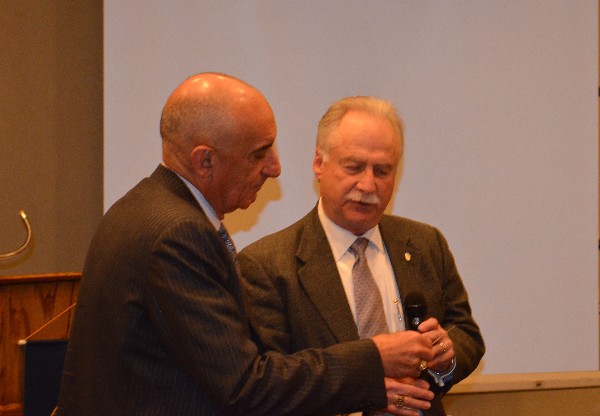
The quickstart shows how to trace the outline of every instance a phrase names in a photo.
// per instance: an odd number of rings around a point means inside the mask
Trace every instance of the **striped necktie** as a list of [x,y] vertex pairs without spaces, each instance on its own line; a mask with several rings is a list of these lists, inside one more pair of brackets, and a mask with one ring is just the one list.
[[235,266],[237,272],[241,277],[241,271],[239,263],[237,256],[237,252],[234,244],[229,234],[222,223],[219,228],[218,233],[221,238],[224,242],[231,256]]
[[352,269],[352,273],[357,319],[357,326],[360,338],[369,338],[375,335],[389,332],[389,330],[384,312],[381,294],[368,266],[365,251],[369,242],[368,238],[358,237],[349,249],[356,259]]

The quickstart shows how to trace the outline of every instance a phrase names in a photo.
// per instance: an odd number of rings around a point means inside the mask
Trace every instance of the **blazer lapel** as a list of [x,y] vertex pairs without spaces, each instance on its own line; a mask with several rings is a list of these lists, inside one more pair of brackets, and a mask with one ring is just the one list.
[[331,331],[339,342],[354,340],[358,339],[358,333],[334,259],[326,236],[318,218],[316,207],[308,214],[306,223],[301,236],[299,246],[296,255],[303,265],[299,267],[298,274],[300,283]]
[[418,291],[422,292],[424,290],[421,269],[423,260],[422,255],[415,245],[412,244],[410,236],[392,222],[387,217],[383,217],[380,223],[380,231],[388,253],[402,300],[404,300],[407,294],[414,291]]

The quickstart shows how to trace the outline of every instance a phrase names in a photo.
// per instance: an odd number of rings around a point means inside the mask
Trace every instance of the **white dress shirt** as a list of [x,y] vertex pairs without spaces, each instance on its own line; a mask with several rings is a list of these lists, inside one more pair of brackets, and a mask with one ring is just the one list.
[[[404,330],[405,326],[400,296],[396,280],[387,251],[382,239],[378,225],[364,233],[362,237],[368,238],[370,242],[365,252],[369,268],[380,291],[387,323],[390,332]],[[358,236],[340,227],[328,218],[323,209],[321,200],[318,202],[318,215],[330,245],[348,301],[356,323],[356,311],[352,275],[352,269],[355,262],[355,257],[348,249]]]
[[221,222],[218,217],[215,211],[205,198],[201,192],[193,185],[187,180],[176,172],[171,169],[163,162],[162,165],[173,172],[181,179],[197,201],[211,223],[215,228],[218,231],[221,225]]

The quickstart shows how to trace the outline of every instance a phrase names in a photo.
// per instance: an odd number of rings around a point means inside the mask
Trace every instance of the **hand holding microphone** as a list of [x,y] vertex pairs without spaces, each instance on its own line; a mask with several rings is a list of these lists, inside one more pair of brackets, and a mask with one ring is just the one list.
[[424,296],[418,292],[411,292],[406,297],[404,303],[405,313],[409,330],[417,331],[425,335],[431,340],[434,354],[433,360],[429,361],[423,360],[419,366],[419,370],[422,371],[429,369],[439,373],[443,373],[449,369],[455,356],[452,340],[449,338],[448,334],[454,327],[447,330],[444,329],[435,318],[427,318],[427,305]]
[[400,331],[392,333],[380,334],[373,337],[372,339],[379,351],[382,361],[385,376],[393,378],[398,378],[411,377],[416,378],[420,376],[419,364],[423,361],[427,362],[433,360],[435,356],[430,339],[422,334],[412,331]]

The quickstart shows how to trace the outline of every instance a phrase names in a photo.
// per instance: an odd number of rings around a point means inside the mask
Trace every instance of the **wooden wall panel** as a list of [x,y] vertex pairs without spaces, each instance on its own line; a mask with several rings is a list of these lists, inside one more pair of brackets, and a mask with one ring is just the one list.
[[0,277],[0,416],[20,415],[23,395],[23,347],[18,344],[19,340],[67,339],[70,331],[73,308],[60,315],[64,311],[76,302],[81,273],[63,273],[61,274],[21,276]]

